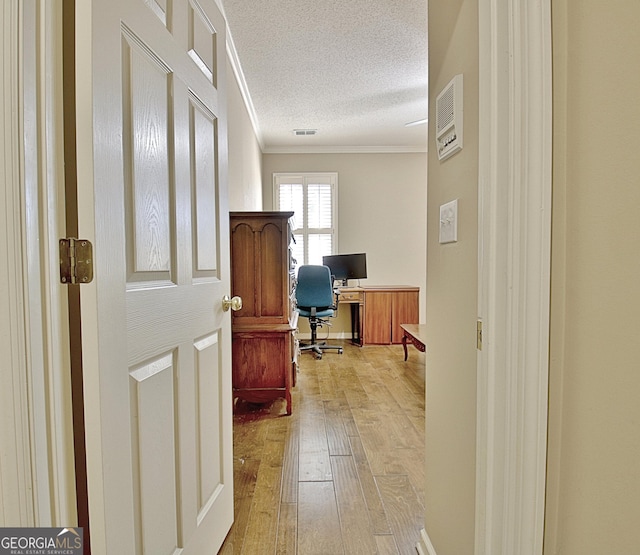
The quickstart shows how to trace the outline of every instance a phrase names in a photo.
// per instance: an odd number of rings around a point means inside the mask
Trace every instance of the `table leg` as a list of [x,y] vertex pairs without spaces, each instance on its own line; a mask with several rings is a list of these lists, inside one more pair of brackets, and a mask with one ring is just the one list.
[[351,317],[351,336],[352,344],[362,346],[362,339],[360,331],[361,329],[360,312],[361,308],[361,304],[357,303],[350,303]]
[[404,361],[407,361],[408,357],[407,342],[407,334],[403,332],[402,343],[404,351]]

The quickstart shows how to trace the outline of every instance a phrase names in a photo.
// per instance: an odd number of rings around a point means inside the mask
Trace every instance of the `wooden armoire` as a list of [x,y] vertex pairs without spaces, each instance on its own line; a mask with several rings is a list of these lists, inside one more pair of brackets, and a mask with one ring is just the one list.
[[291,414],[291,389],[295,384],[297,347],[296,343],[297,315],[294,302],[295,294],[295,282],[291,246],[293,239],[291,224],[292,212],[230,212],[231,268],[231,290],[233,296],[240,296],[243,300],[242,308],[232,313],[232,365],[234,398],[259,403],[281,397],[286,400],[287,414]]

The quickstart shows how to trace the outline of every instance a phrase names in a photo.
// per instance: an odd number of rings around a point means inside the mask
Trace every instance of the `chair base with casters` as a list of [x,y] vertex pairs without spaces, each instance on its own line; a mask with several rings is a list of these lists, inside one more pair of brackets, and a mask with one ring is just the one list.
[[311,330],[311,339],[309,343],[300,342],[299,346],[300,352],[309,351],[313,351],[316,355],[316,359],[321,359],[324,350],[337,350],[338,354],[343,354],[343,347],[336,345],[329,345],[324,341],[318,342],[317,337],[317,328],[325,325],[329,326],[331,325],[328,321],[321,318],[320,316],[330,316],[334,311],[321,311],[320,314],[313,315],[314,310],[306,310],[298,308],[300,315],[309,318],[309,323]]

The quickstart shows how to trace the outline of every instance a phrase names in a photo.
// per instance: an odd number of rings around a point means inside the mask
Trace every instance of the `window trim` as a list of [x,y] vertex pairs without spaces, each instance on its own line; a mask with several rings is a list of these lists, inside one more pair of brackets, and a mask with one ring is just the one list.
[[[290,180],[294,182],[301,182],[305,189],[304,198],[307,198],[306,186],[316,180],[320,183],[324,183],[328,180],[331,187],[332,203],[332,250],[331,254],[335,254],[339,253],[338,210],[338,172],[274,172],[272,180],[272,197],[273,205],[275,210],[280,210],[279,201],[279,184],[286,184]],[[302,228],[308,235],[318,228]],[[324,230],[322,227],[319,231]]]

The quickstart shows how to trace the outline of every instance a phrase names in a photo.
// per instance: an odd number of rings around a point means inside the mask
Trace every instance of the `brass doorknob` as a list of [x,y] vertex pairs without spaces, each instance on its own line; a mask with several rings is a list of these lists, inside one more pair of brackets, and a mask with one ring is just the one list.
[[234,296],[231,300],[228,295],[225,295],[222,300],[222,305],[225,312],[229,310],[230,308],[234,311],[239,311],[242,307],[242,298],[238,296]]

